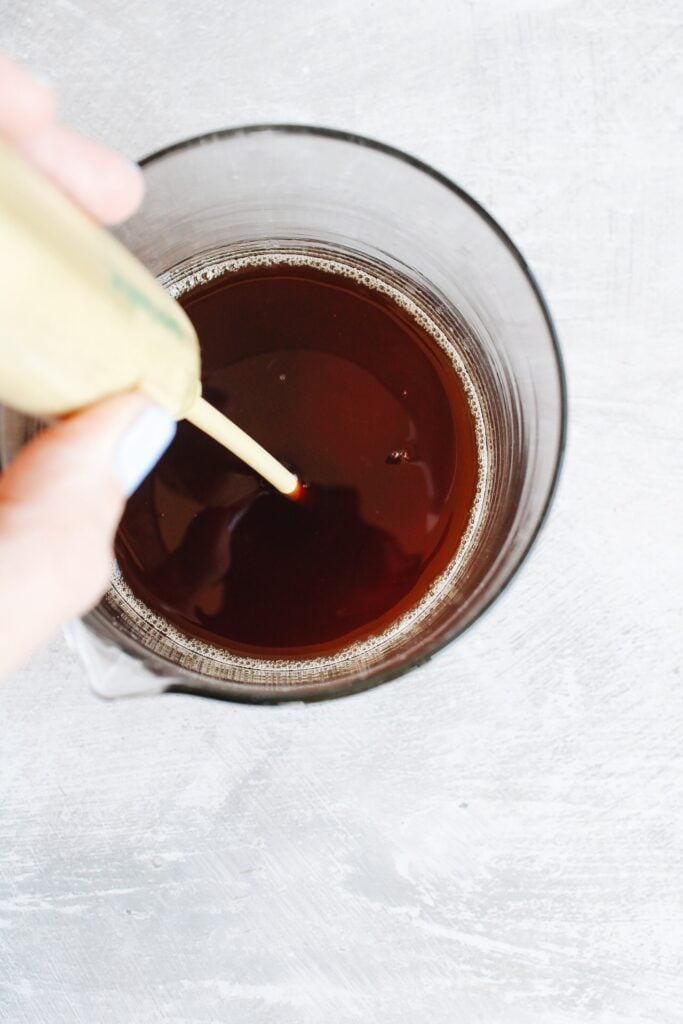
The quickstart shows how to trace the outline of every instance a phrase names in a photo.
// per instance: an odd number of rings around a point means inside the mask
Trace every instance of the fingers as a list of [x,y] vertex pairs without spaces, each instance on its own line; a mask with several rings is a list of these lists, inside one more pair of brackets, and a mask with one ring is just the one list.
[[62,622],[89,610],[105,590],[111,571],[113,538],[127,493],[131,493],[174,436],[175,424],[164,412],[137,395],[125,395],[103,402],[50,428],[23,449],[0,479],[0,630],[0,672],[10,671],[51,635]]
[[18,149],[96,219],[106,224],[115,224],[129,217],[141,202],[144,190],[143,176],[139,168],[115,152],[59,124],[55,119],[55,98],[51,89],[31,76],[24,68],[0,55],[0,133],[14,143]]
[[34,78],[28,71],[0,53],[0,133],[13,142],[19,142],[34,135],[54,120],[56,107],[55,95],[48,85]]
[[[59,423],[22,450],[0,481],[0,672],[11,670],[63,621],[90,608],[107,584],[111,568],[112,540],[125,500],[174,436],[175,425],[164,412],[137,395],[114,398]],[[140,202],[143,191],[141,171],[124,158],[62,126],[55,119],[55,98],[52,90],[14,62],[0,55],[0,133],[96,219],[111,224],[128,217]]]
[[19,148],[32,162],[60,185],[62,189],[99,221],[111,225],[127,219],[141,203],[144,189],[143,178],[138,167],[130,163],[113,151],[55,122],[44,127],[29,139],[24,139]]

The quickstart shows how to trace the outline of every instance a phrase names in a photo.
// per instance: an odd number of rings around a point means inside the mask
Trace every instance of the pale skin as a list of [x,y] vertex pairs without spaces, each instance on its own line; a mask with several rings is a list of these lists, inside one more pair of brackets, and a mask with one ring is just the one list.
[[[111,568],[113,537],[126,500],[113,466],[115,449],[123,433],[145,408],[145,398],[131,394],[110,399],[61,421],[24,448],[0,478],[0,675],[15,669],[65,621],[86,612],[98,600],[106,586]],[[58,123],[54,91],[16,64],[0,54],[0,133],[101,223],[111,225],[126,219],[138,207],[144,193],[141,172],[119,155]]]

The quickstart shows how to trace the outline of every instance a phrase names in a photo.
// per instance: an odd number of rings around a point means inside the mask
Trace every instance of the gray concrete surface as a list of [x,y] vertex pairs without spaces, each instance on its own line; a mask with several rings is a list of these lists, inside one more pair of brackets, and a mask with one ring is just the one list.
[[362,696],[327,705],[259,710],[174,697],[104,704],[89,694],[80,668],[58,638],[0,689],[0,1018],[7,1024],[348,1024],[678,1024],[683,1018],[683,691],[681,683],[681,423],[683,8],[666,0],[456,0],[311,2],[20,0],[2,7],[0,43],[60,85],[64,118],[137,157],[185,135],[239,122],[294,120],[354,129],[412,151],[472,191],[508,229],[538,274],[556,317],[569,371],[572,426],[564,475],[553,515],[526,569],[491,612],[455,646],[411,677]]

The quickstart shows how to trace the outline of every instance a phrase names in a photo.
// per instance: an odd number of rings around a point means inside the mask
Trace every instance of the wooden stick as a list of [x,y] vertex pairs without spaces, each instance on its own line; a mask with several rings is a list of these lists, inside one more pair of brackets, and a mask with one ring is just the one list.
[[185,414],[185,418],[236,455],[282,493],[293,498],[297,497],[301,489],[298,478],[271,455],[258,443],[228,418],[208,403],[205,399],[198,397]]

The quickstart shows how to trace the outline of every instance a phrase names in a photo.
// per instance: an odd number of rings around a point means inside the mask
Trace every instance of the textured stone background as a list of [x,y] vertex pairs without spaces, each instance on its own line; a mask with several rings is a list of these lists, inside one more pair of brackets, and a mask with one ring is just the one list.
[[80,669],[58,639],[0,690],[0,1019],[7,1024],[321,1024],[679,1024],[683,1018],[683,770],[681,444],[683,213],[683,8],[679,0],[421,0],[305,0],[297,5],[255,0],[17,0],[2,7],[0,43],[60,85],[65,118],[136,157],[185,135],[234,123],[291,119],[357,130],[414,152],[472,191],[513,235],[541,280],[557,321],[570,377],[570,444],[555,511],[525,571],[490,613],[458,644],[410,678],[356,698],[312,707],[247,708],[173,697],[106,704],[89,695]]

